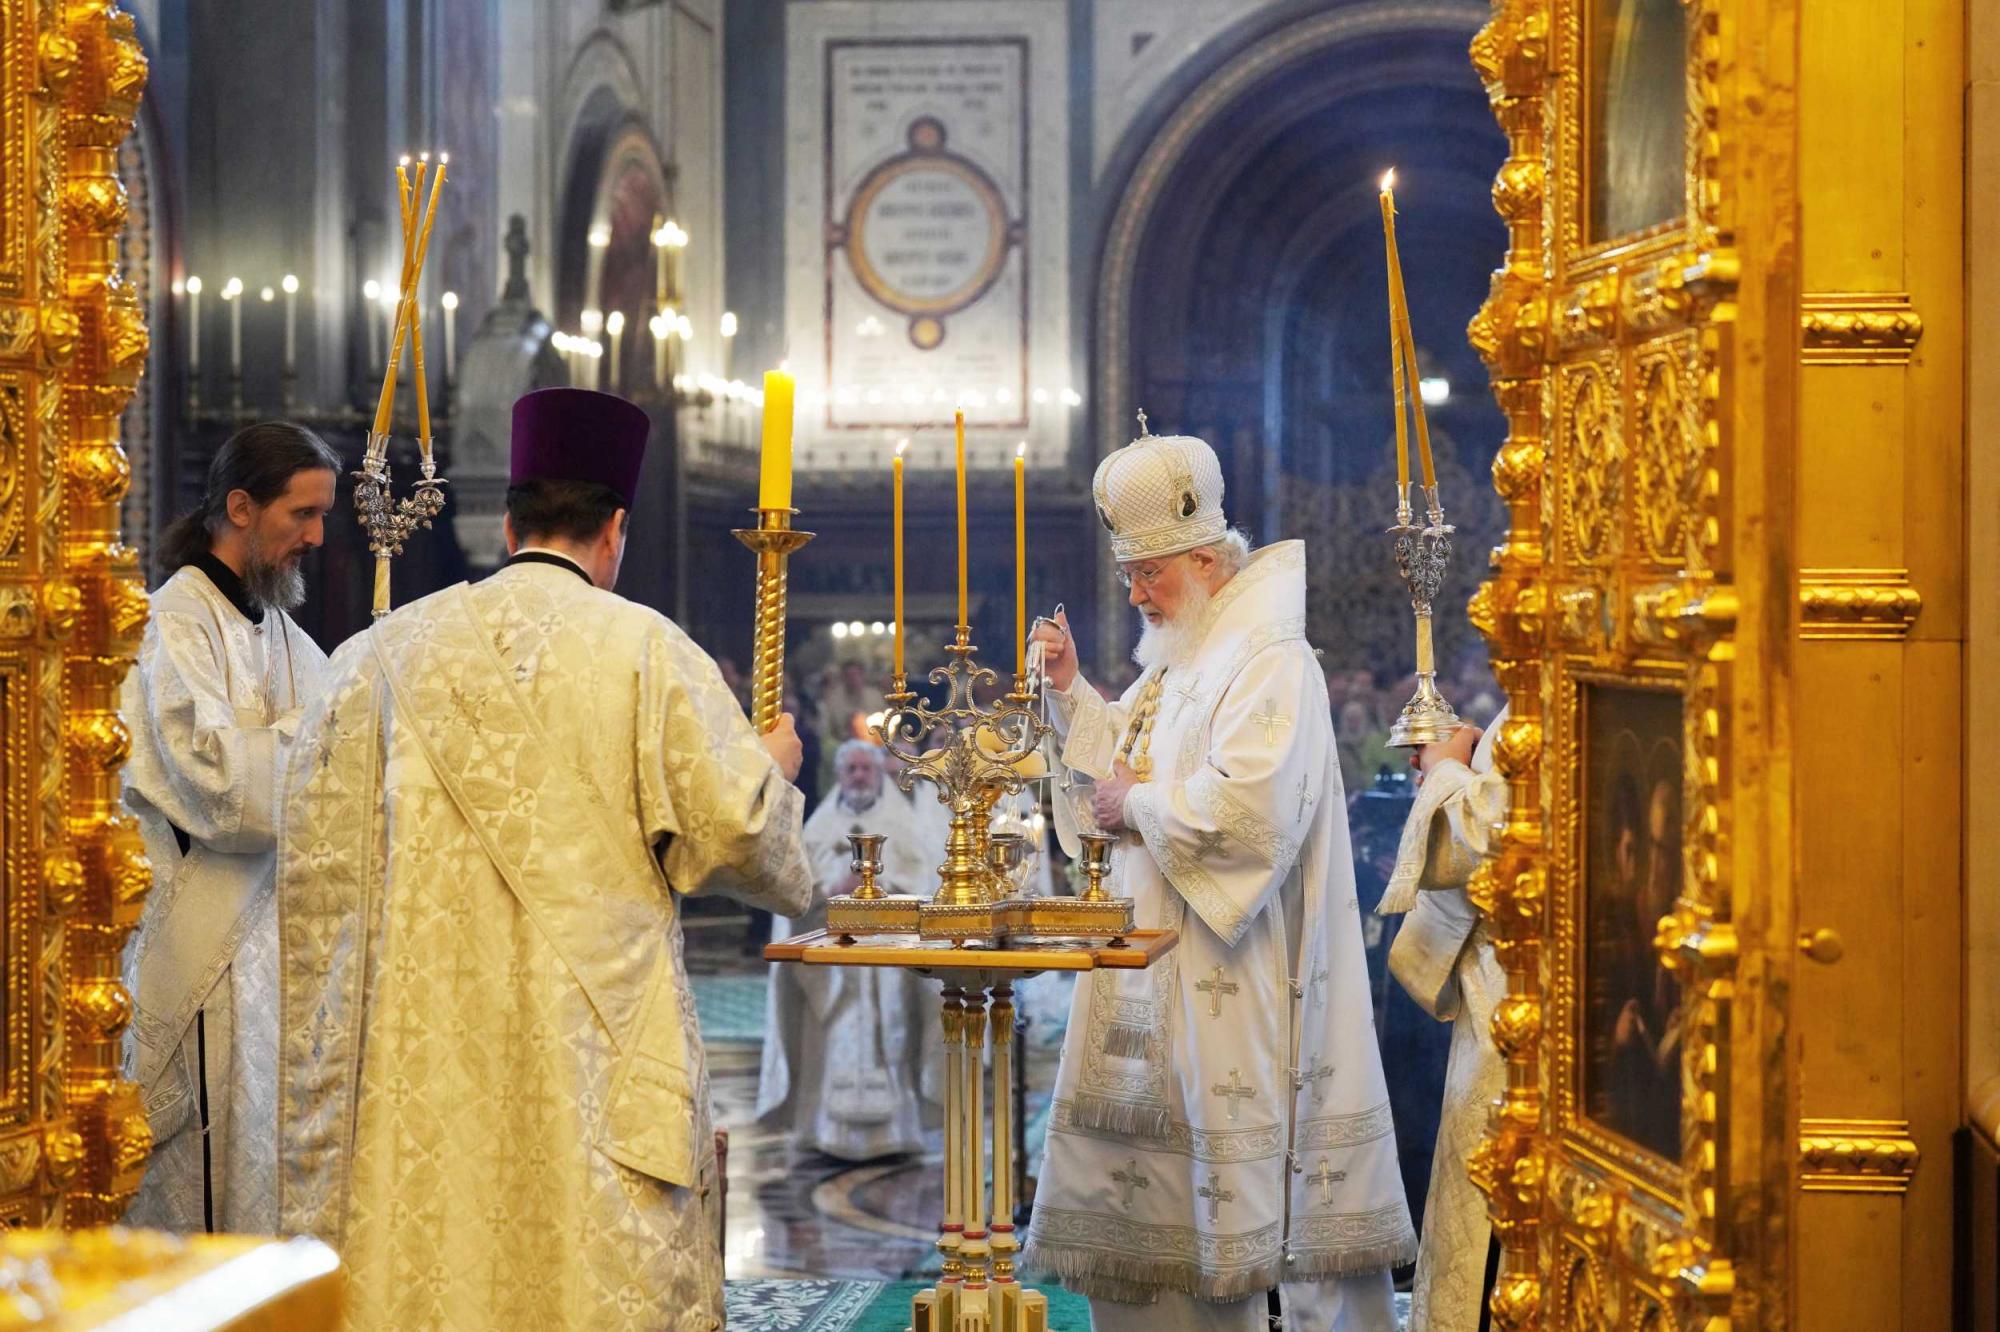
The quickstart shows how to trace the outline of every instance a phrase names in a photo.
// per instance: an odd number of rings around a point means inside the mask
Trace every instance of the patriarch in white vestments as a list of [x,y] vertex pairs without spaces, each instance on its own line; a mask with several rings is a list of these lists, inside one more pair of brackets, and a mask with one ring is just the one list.
[[506,521],[510,561],[481,583],[453,586],[387,616],[335,653],[324,694],[306,715],[286,792],[281,835],[283,1227],[333,1243],[346,1263],[348,1327],[709,1332],[722,1326],[721,1199],[703,1050],[683,955],[680,898],[715,890],[787,915],[805,909],[812,886],[800,839],[799,742],[788,717],[769,735],[756,735],[711,658],[663,615],[613,594],[649,424],[643,410],[612,395],[551,388],[516,403]]
[[334,501],[340,458],[310,430],[271,421],[245,428],[226,441],[211,463],[202,503],[167,528],[160,553],[170,575],[151,596],[151,614],[136,664],[124,682],[120,710],[133,742],[123,776],[125,804],[139,823],[155,878],[123,968],[135,1008],[125,1044],[125,1074],[140,1085],[155,1145],[144,1181],[125,1218],[133,1224],[178,1231],[270,1231],[276,1228],[278,924],[273,889],[277,775],[294,743],[302,710],[318,693],[326,657],[287,613],[305,600],[302,560],[323,538],[323,518]]
[[1507,816],[1507,780],[1492,768],[1491,748],[1507,716],[1504,709],[1485,733],[1470,725],[1417,754],[1423,782],[1406,823],[1395,868],[1377,911],[1385,915],[1406,913],[1390,950],[1389,969],[1420,1008],[1453,1028],[1413,1297],[1411,1332],[1476,1332],[1482,1327],[1490,1277],[1491,1230],[1486,1198],[1471,1181],[1466,1164],[1483,1139],[1489,1110],[1505,1089],[1505,1064],[1493,1041],[1490,1023],[1507,987],[1484,917],[1466,896],[1466,883],[1491,850],[1494,828]]
[[[901,968],[772,966],[756,1113],[762,1122],[789,1127],[795,1146],[854,1162],[924,1150],[924,1128],[941,1120],[937,1062],[927,1059],[937,1025],[938,983]],[[883,835],[880,887],[889,894],[925,894],[934,879],[938,855],[911,799],[888,780],[886,750],[866,740],[847,740],[836,751],[837,789],[809,817],[803,835],[818,891],[806,916],[773,922],[777,940],[824,927],[827,897],[851,893],[858,885],[850,833]],[[926,789],[918,797],[933,805]]]
[[1202,440],[1146,435],[1107,457],[1094,477],[1095,502],[1142,625],[1139,678],[1117,702],[1107,702],[1082,678],[1064,621],[1038,625],[1065,765],[1096,784],[1088,807],[1100,829],[1120,836],[1110,868],[1114,891],[1135,900],[1139,926],[1178,930],[1179,946],[1146,972],[1096,971],[1078,984],[1057,1076],[1046,1153],[1025,1259],[1088,1295],[1098,1332],[1261,1329],[1275,1287],[1289,1327],[1329,1332],[1395,1328],[1390,1269],[1415,1257],[1416,1240],[1400,1179],[1390,1105],[1376,1039],[1341,777],[1323,672],[1305,636],[1306,560],[1302,543],[1286,541],[1254,552],[1224,522],[1221,466]]

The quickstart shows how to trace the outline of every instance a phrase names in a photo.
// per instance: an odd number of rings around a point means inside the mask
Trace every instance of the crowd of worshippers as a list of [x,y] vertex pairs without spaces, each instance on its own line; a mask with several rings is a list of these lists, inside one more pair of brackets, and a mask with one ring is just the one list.
[[[649,429],[644,411],[608,393],[550,388],[514,405],[503,568],[398,608],[327,655],[292,621],[335,494],[340,459],[307,428],[272,422],[238,431],[213,458],[203,499],[164,535],[162,583],[121,705],[133,740],[124,798],[143,830],[156,875],[124,972],[135,1003],[125,1050],[156,1144],[128,1222],[172,1230],[312,1234],[337,1248],[346,1267],[349,1328],[715,1329],[724,1326],[721,1197],[703,1048],[682,953],[681,898],[718,893],[773,914],[780,934],[809,929],[854,881],[848,833],[888,833],[885,888],[920,893],[944,854],[943,810],[898,789],[888,756],[851,727],[880,695],[863,671],[835,668],[810,721],[754,731],[727,670],[663,614],[614,593]],[[1499,1074],[1485,1021],[1504,987],[1464,887],[1504,792],[1475,727],[1419,754],[1423,785],[1383,909],[1408,913],[1391,965],[1426,1009],[1458,1022],[1422,1256],[1403,1189],[1372,1009],[1343,793],[1351,785],[1337,721],[1375,698],[1324,671],[1304,633],[1309,552],[1295,540],[1255,549],[1224,520],[1222,469],[1200,439],[1146,434],[1103,459],[1092,492],[1139,626],[1134,674],[1115,689],[1086,679],[1061,611],[1036,623],[1058,756],[1071,785],[1057,821],[1118,836],[1109,886],[1180,943],[1149,971],[1095,972],[1074,987],[1023,1266],[1087,1296],[1094,1329],[1292,1329],[1395,1329],[1391,1271],[1415,1260],[1417,1328],[1476,1328],[1491,1242],[1462,1161]],[[789,1123],[804,1148],[856,1160],[924,1150],[939,1098],[938,1035],[911,972],[790,968],[774,975],[758,1111]]]

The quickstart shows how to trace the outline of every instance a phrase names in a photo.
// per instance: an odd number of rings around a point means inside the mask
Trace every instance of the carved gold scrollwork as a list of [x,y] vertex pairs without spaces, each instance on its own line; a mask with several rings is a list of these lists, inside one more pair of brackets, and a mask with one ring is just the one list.
[[1565,506],[1563,529],[1567,554],[1578,563],[1594,564],[1613,550],[1623,482],[1619,389],[1615,364],[1588,362],[1564,368],[1562,405],[1565,451],[1563,463]]
[[1879,1193],[1902,1193],[1908,1189],[1920,1162],[1920,1153],[1906,1120],[1803,1118],[1800,1125],[1799,1155],[1802,1187],[1805,1191]]
[[1908,636],[1922,611],[1922,598],[1910,583],[1907,569],[1804,569],[1800,571],[1801,638],[1819,640],[1901,639]]
[[1923,332],[1922,320],[1906,293],[1859,293],[1829,292],[1805,294],[1802,305],[1803,362],[1809,365],[1904,364],[1910,360]]
[[1677,564],[1685,557],[1689,526],[1695,513],[1705,448],[1699,417],[1699,399],[1693,382],[1698,373],[1698,352],[1693,335],[1685,335],[1641,355],[1638,361],[1633,451],[1636,529],[1641,554],[1656,563]]

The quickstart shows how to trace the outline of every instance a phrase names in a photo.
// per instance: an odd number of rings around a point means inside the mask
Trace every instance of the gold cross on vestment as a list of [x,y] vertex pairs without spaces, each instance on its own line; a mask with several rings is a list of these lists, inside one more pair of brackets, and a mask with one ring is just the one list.
[[1219,1174],[1211,1176],[1210,1182],[1202,1186],[1198,1191],[1198,1195],[1209,1201],[1209,1220],[1212,1225],[1219,1220],[1219,1210],[1222,1203],[1235,1201],[1235,1192],[1225,1188]]
[[1134,1189],[1146,1189],[1150,1187],[1150,1178],[1138,1169],[1136,1158],[1129,1158],[1123,1170],[1115,1170],[1110,1174],[1113,1182],[1122,1186],[1123,1198],[1122,1204],[1128,1211],[1132,1205]]
[[1346,1171],[1333,1171],[1328,1163],[1323,1157],[1317,1169],[1308,1182],[1318,1185],[1321,1191],[1321,1206],[1332,1207],[1332,1184],[1342,1181],[1346,1178]]
[[1227,1118],[1234,1122],[1238,1117],[1238,1106],[1241,1101],[1255,1096],[1255,1090],[1240,1081],[1238,1069],[1231,1068],[1228,1082],[1214,1084],[1211,1089],[1213,1095],[1226,1098],[1228,1109]]
[[468,695],[459,686],[453,685],[449,692],[452,710],[456,716],[470,728],[475,730],[479,728],[484,709],[487,704],[487,698],[484,693]]
[[1275,744],[1277,731],[1290,726],[1292,720],[1289,716],[1278,712],[1274,699],[1267,698],[1264,705],[1265,711],[1252,715],[1249,721],[1263,729],[1267,747]]
[[1199,991],[1208,993],[1210,997],[1210,1015],[1212,1019],[1220,1017],[1220,1004],[1223,996],[1236,994],[1239,989],[1238,984],[1224,979],[1224,969],[1219,965],[1214,968],[1211,978],[1198,982],[1195,988]]
[[1194,835],[1197,842],[1195,853],[1197,860],[1205,860],[1222,850],[1226,835],[1220,830],[1211,831],[1197,830]]

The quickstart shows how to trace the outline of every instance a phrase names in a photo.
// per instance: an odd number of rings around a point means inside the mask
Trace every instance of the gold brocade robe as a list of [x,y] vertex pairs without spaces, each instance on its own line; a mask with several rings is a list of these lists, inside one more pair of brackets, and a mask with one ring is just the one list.
[[701,1046],[684,966],[676,894],[716,888],[784,914],[804,910],[812,886],[799,838],[801,798],[770,760],[710,659],[667,620],[551,564],[515,564],[477,585],[450,588],[387,617],[336,653],[325,698],[306,716],[281,826],[283,1225],[333,1242],[349,1268],[348,1326],[369,1329],[714,1329],[723,1325],[717,1179]]

